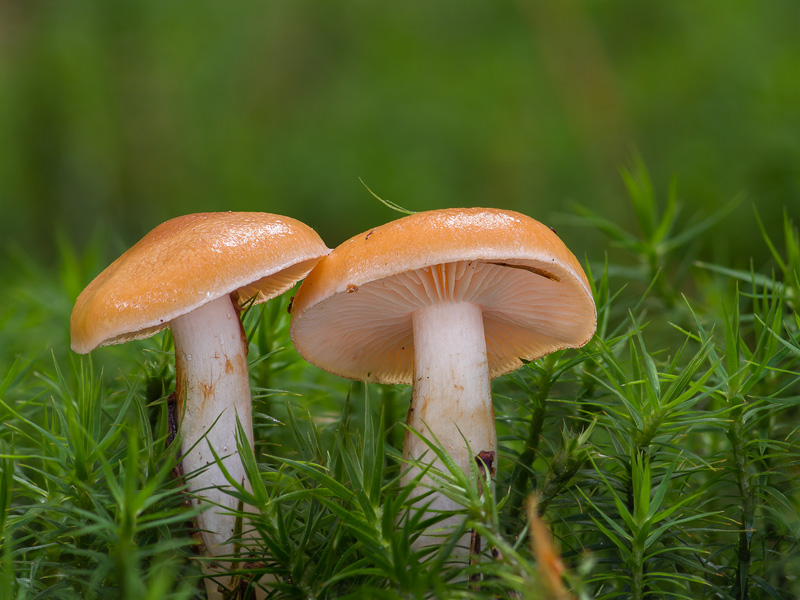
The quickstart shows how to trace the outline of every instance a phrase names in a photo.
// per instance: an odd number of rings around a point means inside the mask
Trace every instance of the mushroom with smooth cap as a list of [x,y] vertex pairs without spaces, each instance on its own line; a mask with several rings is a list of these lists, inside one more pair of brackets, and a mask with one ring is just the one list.
[[[295,219],[271,214],[226,212],[190,214],[167,221],[155,228],[102,272],[79,295],[70,318],[72,350],[84,354],[100,346],[145,338],[169,327],[173,332],[176,360],[176,393],[181,419],[182,460],[185,474],[205,468],[205,473],[189,480],[189,490],[203,490],[196,495],[196,502],[206,501],[212,506],[197,517],[205,546],[211,556],[232,556],[235,519],[229,512],[237,507],[237,499],[223,491],[229,485],[208,447],[214,447],[233,479],[245,482],[245,474],[236,446],[237,416],[252,449],[253,445],[252,411],[247,360],[247,344],[237,309],[247,303],[261,303],[293,287],[329,250],[313,229]],[[218,581],[229,586],[230,581],[207,579],[209,597],[221,597]],[[208,564],[207,573],[216,573],[219,566]]]
[[[582,346],[590,340],[596,328],[596,311],[588,281],[577,259],[550,228],[521,213],[494,209],[471,208],[428,211],[404,217],[347,240],[318,263],[303,282],[293,302],[291,335],[296,348],[310,363],[347,378],[386,383],[413,383],[407,425],[415,431],[435,436],[463,471],[478,457],[493,471],[497,445],[489,379],[515,370],[524,364],[557,350]],[[404,458],[418,460],[429,449],[423,440],[407,430],[403,450]],[[448,511],[459,507],[442,494],[434,494],[431,510]],[[417,539],[418,548],[436,541],[438,536],[426,534]],[[410,468],[403,479],[407,483],[419,473]],[[453,525],[443,524],[446,533]]]

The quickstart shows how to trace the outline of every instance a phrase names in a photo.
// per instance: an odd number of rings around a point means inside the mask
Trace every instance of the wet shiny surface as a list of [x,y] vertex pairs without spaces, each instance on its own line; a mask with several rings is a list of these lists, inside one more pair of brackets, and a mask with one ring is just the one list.
[[[254,295],[259,302],[285,291],[306,274],[320,257],[328,253],[328,249],[313,229],[291,218],[265,213],[199,213],[176,218],[159,225],[100,274],[78,297],[71,319],[73,350],[87,352],[98,345],[147,336],[165,327],[174,318],[223,295],[245,288],[250,292],[249,296],[237,295],[237,301],[244,302]],[[292,269],[301,262],[303,269]],[[291,277],[281,276],[287,272]]]

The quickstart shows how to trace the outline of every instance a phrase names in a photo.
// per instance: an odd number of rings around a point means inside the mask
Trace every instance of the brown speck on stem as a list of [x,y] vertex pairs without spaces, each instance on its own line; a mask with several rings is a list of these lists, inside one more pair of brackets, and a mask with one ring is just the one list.
[[485,467],[488,467],[490,476],[494,478],[496,470],[494,463],[497,454],[493,451],[480,451],[475,457],[481,478],[485,478]]

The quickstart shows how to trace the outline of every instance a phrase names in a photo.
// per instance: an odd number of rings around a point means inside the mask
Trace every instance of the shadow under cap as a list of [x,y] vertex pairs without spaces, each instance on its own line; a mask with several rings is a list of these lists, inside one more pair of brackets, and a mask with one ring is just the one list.
[[305,280],[293,302],[291,335],[297,349],[309,362],[345,377],[385,383],[412,383],[414,347],[410,315],[417,309],[441,302],[470,302],[482,308],[491,378],[520,368],[523,360],[530,361],[557,350],[585,345],[596,329],[596,312],[588,281],[578,261],[551,229],[527,216],[511,211],[475,208],[431,211],[407,216],[349,239],[318,263]]

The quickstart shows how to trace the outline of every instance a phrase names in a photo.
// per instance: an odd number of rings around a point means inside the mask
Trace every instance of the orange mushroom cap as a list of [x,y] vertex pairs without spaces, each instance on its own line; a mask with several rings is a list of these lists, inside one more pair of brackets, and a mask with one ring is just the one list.
[[293,302],[291,333],[296,349],[311,363],[343,377],[388,383],[412,383],[414,346],[411,315],[417,309],[439,302],[470,302],[482,307],[490,376],[497,377],[556,350],[582,346],[590,340],[596,328],[596,311],[588,280],[577,259],[550,228],[521,213],[495,209],[473,208],[433,210],[405,217],[350,238],[321,260],[303,282]]
[[292,218],[267,213],[222,212],[190,214],[169,220],[156,227],[103,271],[85,288],[76,301],[70,320],[72,349],[79,353],[86,353],[99,346],[148,337],[167,327],[170,321],[226,294],[231,294],[240,306],[248,302],[261,303],[284,292],[305,276],[319,259],[330,251],[312,228]]

